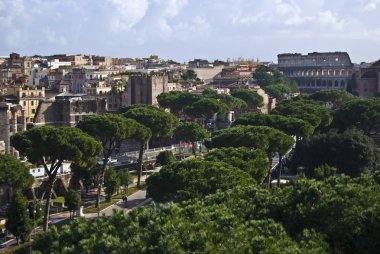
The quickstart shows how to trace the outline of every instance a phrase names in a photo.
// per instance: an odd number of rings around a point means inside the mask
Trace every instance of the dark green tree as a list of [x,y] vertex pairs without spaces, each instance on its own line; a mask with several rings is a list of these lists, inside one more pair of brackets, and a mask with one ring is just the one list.
[[227,105],[230,111],[231,110],[238,111],[246,109],[248,107],[247,103],[243,100],[238,98],[231,95],[230,95],[222,94],[224,95],[219,95],[219,97],[218,99],[223,103]]
[[[151,137],[156,140],[160,141],[163,139],[172,137],[174,131],[178,124],[177,118],[173,115],[167,112],[162,109],[152,106],[148,105],[134,105],[128,107],[122,108],[121,111],[124,117],[133,119],[142,125],[137,129],[136,138],[141,144],[138,162],[138,177],[139,175],[137,186],[140,187],[140,179],[142,170],[142,166],[143,154],[145,146]],[[144,125],[146,128],[143,128]]]
[[218,94],[216,90],[211,90],[213,89],[206,88],[202,93],[203,97],[217,99],[228,106],[229,110],[239,110],[247,108],[247,103],[243,100],[227,94]]
[[268,137],[264,134],[257,132],[250,127],[246,126],[237,126],[235,127],[221,130],[211,133],[211,140],[208,144],[208,149],[216,148],[229,147],[233,147],[238,148],[243,146],[254,149],[258,149],[267,150],[269,146],[269,142]]
[[334,121],[332,125],[338,128],[343,131],[351,127],[354,127],[358,129],[363,131],[367,135],[372,136],[378,134],[380,131],[380,98],[373,99],[357,99],[349,101],[340,108],[334,112]]
[[194,122],[182,122],[177,128],[175,131],[175,134],[178,139],[182,141],[189,142],[192,144],[192,151],[195,158],[197,156],[196,151],[196,142],[201,141],[202,141],[208,137],[208,133],[207,132],[203,127],[198,124]]
[[255,179],[258,184],[262,183],[267,174],[269,166],[269,161],[267,156],[264,151],[260,150],[252,150],[246,147],[234,148],[231,147],[229,148],[214,149],[203,158],[207,161],[224,162],[230,165],[238,168],[248,173]]
[[192,105],[196,102],[205,97],[201,95],[187,92],[173,91],[171,91],[167,93],[162,93],[157,96],[157,100],[161,108],[170,109],[170,112],[176,116],[179,117],[183,114],[184,109]]
[[327,164],[337,168],[337,173],[343,173],[353,177],[358,177],[361,173],[375,170],[379,162],[379,150],[375,147],[373,142],[370,138],[356,130],[348,130],[342,133],[332,130],[327,133],[314,135],[300,144],[300,148],[297,152],[296,156],[299,161],[300,166],[305,166],[307,175],[313,175],[313,169],[322,165]]
[[278,183],[279,185],[282,169],[282,161],[283,157],[292,147],[294,143],[294,139],[290,136],[279,130],[265,126],[238,126],[223,130],[212,133],[211,147],[215,148],[226,147],[238,147],[243,146],[251,148],[261,149],[266,152],[270,162],[270,165],[268,177],[269,183],[271,182],[271,175],[270,171],[272,166],[272,157],[278,154],[279,158],[279,166]]
[[98,185],[96,206],[98,209],[98,216],[100,216],[100,198],[105,175],[109,160],[112,154],[116,152],[122,142],[129,138],[135,133],[137,124],[134,120],[130,119],[126,119],[120,115],[109,114],[105,114],[101,115],[96,115],[87,117],[81,120],[76,127],[87,133],[93,137],[101,143],[103,147],[103,153],[102,164],[99,173],[99,178]]
[[29,214],[27,208],[27,201],[25,197],[18,191],[16,191],[8,208],[6,212],[7,220],[5,226],[7,230],[9,230],[16,238],[18,244],[20,239],[22,243],[28,241],[33,227],[31,219],[29,218]]
[[322,165],[318,167],[313,169],[311,177],[316,179],[318,180],[322,180],[335,175],[337,170],[335,167],[330,166],[326,164],[322,164]]
[[168,109],[170,109],[170,112],[175,115],[178,116],[179,116],[180,112],[182,111],[183,107],[179,102],[183,96],[184,93],[179,91],[169,91],[171,92],[163,93],[162,93],[157,96],[157,100],[161,108]]
[[144,125],[137,122],[136,125],[136,129],[134,134],[133,137],[136,141],[140,143],[139,154],[138,160],[137,163],[137,187],[139,188],[141,184],[141,180],[143,167],[143,157],[144,151],[152,136],[152,133],[150,129]]
[[151,130],[152,134],[152,138],[158,139],[161,138],[166,138],[171,137],[174,131],[178,124],[178,121],[175,116],[159,108],[149,105],[145,105],[140,104],[132,106],[121,108],[121,113],[127,118],[134,119],[139,123],[147,127]]
[[278,71],[273,69],[273,68],[263,65],[259,65],[256,69],[252,76],[253,78],[260,87],[264,87],[266,86],[279,84],[286,83],[286,79],[283,74]]
[[71,190],[70,188],[65,197],[65,204],[67,207],[70,213],[70,218],[72,218],[72,213],[80,208],[81,204],[81,196],[79,192],[72,189]]
[[330,125],[332,121],[332,116],[330,110],[320,103],[309,100],[304,100],[295,99],[279,102],[276,107],[272,113],[301,119],[309,122],[314,128],[321,127],[326,127]]
[[98,186],[98,184],[100,176],[101,165],[97,165],[93,167],[89,168],[85,167],[82,167],[74,163],[72,163],[70,167],[71,168],[72,178],[71,176],[71,181],[76,181],[79,187],[80,185],[80,181],[81,181],[86,191],[86,193],[88,193],[90,188],[93,188],[94,186]]
[[173,151],[162,151],[157,155],[156,159],[156,163],[162,166],[168,165],[174,162],[175,160],[175,158],[172,152]]
[[202,95],[205,97],[213,98],[218,99],[219,95],[217,91],[209,88],[205,88],[202,92]]
[[320,101],[326,103],[330,103],[332,104],[334,108],[339,108],[345,104],[347,102],[354,99],[355,97],[351,94],[345,91],[341,90],[322,90],[309,95],[309,99],[315,100],[316,101]]
[[270,96],[279,100],[283,99],[285,95],[292,93],[292,90],[288,85],[284,84],[278,84],[274,85],[270,85],[263,87],[263,90]]
[[10,156],[6,155],[0,155],[0,184],[5,185],[9,187],[11,191],[11,193],[15,191],[21,191],[27,189],[31,187],[33,183],[33,178],[25,164],[14,158]]
[[28,161],[34,164],[43,165],[45,172],[48,176],[47,188],[45,192],[46,198],[46,202],[44,214],[44,231],[46,231],[48,227],[48,221],[50,209],[50,203],[53,186],[59,169],[64,161],[67,160],[71,161],[83,167],[93,167],[97,161],[97,156],[102,150],[102,145],[87,134],[76,128],[70,128],[66,127],[62,128],[56,128],[49,126],[42,126],[44,127],[33,128],[27,131],[18,133],[11,137],[11,143],[13,147],[20,152],[20,154],[27,157]]
[[124,194],[128,194],[129,183],[131,180],[132,179],[128,169],[124,170],[119,170],[118,173],[118,177],[120,180],[120,184],[123,188],[124,191],[123,192]]
[[106,195],[106,199],[107,201],[111,201],[112,197],[113,194],[119,190],[120,186],[120,179],[118,175],[115,170],[111,167],[106,171],[106,172],[104,180],[105,191]]
[[222,190],[223,191],[232,188],[237,185],[255,184],[255,181],[245,172],[226,163],[218,162],[203,161],[198,159],[190,159],[179,162],[173,163],[162,168],[159,173],[156,173],[150,176],[147,180],[147,193],[154,201],[181,200],[186,200],[194,198],[202,198],[209,194],[214,193],[218,190]]
[[237,89],[231,93],[232,96],[240,99],[246,102],[248,109],[253,110],[257,110],[257,108],[263,105],[263,99],[258,93],[251,91],[247,89]]
[[196,102],[191,106],[185,108],[185,113],[189,116],[193,118],[201,118],[206,121],[211,118],[214,114],[221,113],[226,113],[228,110],[228,106],[225,104],[216,99],[210,98],[205,98]]
[[197,79],[197,75],[195,71],[194,70],[190,70],[190,69],[188,70],[181,75],[181,78],[186,81],[193,81]]
[[[160,107],[166,109],[172,109],[173,106],[173,111],[174,111],[174,104],[175,102],[183,92],[177,91],[171,91],[169,92],[161,93],[157,96],[157,100],[159,104]],[[174,112],[171,113],[175,114],[174,113]]]
[[282,131],[291,136],[296,136],[296,140],[298,141],[302,138],[306,138],[312,135],[314,131],[314,127],[308,122],[297,118],[279,115],[272,115],[257,113],[250,113],[242,115],[234,122],[232,126],[243,125],[262,126],[266,126],[274,128]]

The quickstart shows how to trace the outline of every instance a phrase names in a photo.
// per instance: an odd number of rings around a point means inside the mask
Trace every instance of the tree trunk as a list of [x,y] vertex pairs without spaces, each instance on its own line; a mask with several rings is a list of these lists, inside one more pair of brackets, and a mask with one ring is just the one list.
[[277,186],[280,187],[280,183],[281,175],[283,167],[282,162],[282,154],[279,154],[279,167],[277,179]]
[[270,166],[269,166],[268,181],[268,185],[271,186],[271,179],[272,181],[271,176],[271,172],[273,161],[272,157],[270,156],[268,156]]
[[138,162],[137,169],[137,188],[140,188],[141,181],[142,169],[142,165],[144,149],[145,144],[142,144],[140,147]]
[[46,192],[47,197],[45,207],[44,213],[43,228],[44,231],[47,231],[48,227],[48,223],[50,211],[50,206],[52,190],[54,185],[55,179],[55,175],[57,174],[52,174],[54,175],[49,176],[47,189]]
[[105,175],[106,168],[108,163],[108,157],[103,159],[103,166],[101,170],[99,180],[97,194],[96,206],[97,208],[98,218],[100,215],[100,204],[101,192]]
[[191,142],[192,146],[192,151],[195,158],[197,157],[196,153],[196,149],[195,144],[196,146],[195,142]]

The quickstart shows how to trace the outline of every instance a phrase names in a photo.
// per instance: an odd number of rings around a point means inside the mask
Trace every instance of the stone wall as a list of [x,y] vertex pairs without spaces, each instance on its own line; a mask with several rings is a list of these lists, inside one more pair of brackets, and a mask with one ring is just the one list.
[[168,76],[164,75],[150,75],[140,74],[138,75],[130,76],[127,87],[127,105],[140,104],[156,105],[158,104],[157,100],[157,96],[161,93],[168,91]]
[[92,99],[94,100],[62,100],[48,101],[46,100],[41,102],[36,114],[35,121],[34,125],[53,125],[58,127],[61,126],[74,126],[82,119],[87,116],[105,112],[105,102],[101,100]]
[[197,75],[198,78],[205,81],[206,82],[210,82],[217,76],[221,73],[224,66],[216,66],[218,67],[208,68],[191,68]]
[[367,98],[375,96],[380,93],[380,60],[376,62],[367,67],[363,68],[360,69],[358,74],[357,85],[357,91],[360,97],[364,97]]

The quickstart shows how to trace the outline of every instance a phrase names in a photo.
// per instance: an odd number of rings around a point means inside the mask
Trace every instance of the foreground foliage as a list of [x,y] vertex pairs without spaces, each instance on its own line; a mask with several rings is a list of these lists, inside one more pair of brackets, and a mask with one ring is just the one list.
[[201,200],[192,200],[185,203],[156,206],[152,205],[148,207],[134,210],[128,214],[118,213],[111,217],[104,217],[88,221],[81,219],[59,231],[53,229],[39,237],[33,247],[43,253],[245,253],[376,253],[380,247],[380,174],[374,174],[353,179],[348,177],[332,177],[322,181],[299,179],[284,188],[275,188],[269,189],[258,186],[240,186],[225,192],[218,192]]

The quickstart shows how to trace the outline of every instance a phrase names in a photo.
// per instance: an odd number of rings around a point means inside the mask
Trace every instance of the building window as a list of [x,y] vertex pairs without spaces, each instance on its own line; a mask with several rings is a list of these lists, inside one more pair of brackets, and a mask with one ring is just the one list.
[[23,106],[26,106],[26,101],[23,101]]
[[34,109],[32,109],[32,114],[35,114],[36,112],[36,110]]
[[32,99],[31,104],[31,106],[34,106],[34,101]]
[[22,97],[25,98],[26,96],[26,94],[24,93],[22,93]]

